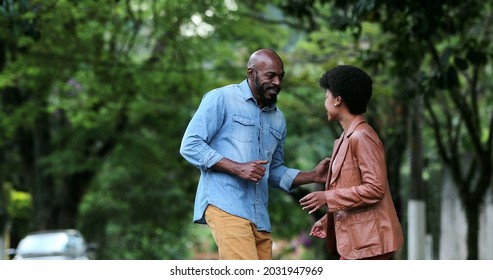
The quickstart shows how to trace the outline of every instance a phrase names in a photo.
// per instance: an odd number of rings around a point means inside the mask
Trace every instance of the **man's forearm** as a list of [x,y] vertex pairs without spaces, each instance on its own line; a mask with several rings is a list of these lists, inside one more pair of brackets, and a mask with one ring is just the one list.
[[315,183],[316,183],[316,176],[314,171],[310,171],[308,172],[304,171],[300,171],[293,181],[292,186],[295,187],[306,184]]
[[294,187],[301,185],[312,183],[325,183],[329,164],[330,162],[330,158],[325,158],[317,164],[317,165],[313,170],[309,171],[302,171],[298,173],[293,182],[292,185]]
[[227,158],[222,158],[221,160],[211,167],[215,170],[231,174],[236,175],[239,173],[238,168],[238,163],[231,160]]

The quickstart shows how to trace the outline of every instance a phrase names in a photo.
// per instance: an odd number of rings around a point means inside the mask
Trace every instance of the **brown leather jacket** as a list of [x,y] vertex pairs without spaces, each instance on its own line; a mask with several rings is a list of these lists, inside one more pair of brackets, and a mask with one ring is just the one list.
[[402,230],[392,199],[387,177],[387,172],[383,145],[375,132],[367,123],[363,115],[358,115],[353,121],[349,129],[335,142],[328,174],[325,194],[328,207],[328,216],[333,215],[333,227],[328,227],[329,231],[334,229],[338,253],[348,259],[360,259],[379,255],[395,251],[403,245],[404,239]]

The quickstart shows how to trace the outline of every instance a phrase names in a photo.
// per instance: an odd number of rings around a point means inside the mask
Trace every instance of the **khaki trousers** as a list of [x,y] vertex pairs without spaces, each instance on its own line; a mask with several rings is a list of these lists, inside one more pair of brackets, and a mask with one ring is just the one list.
[[271,233],[258,231],[253,223],[243,218],[238,217],[225,212],[214,206],[209,205],[205,212],[205,218],[213,236],[219,251],[219,256],[221,260],[272,260],[272,244]]

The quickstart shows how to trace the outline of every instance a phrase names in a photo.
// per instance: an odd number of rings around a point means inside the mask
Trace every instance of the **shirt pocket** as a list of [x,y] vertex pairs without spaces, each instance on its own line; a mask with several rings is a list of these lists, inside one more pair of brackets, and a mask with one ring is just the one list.
[[282,136],[280,132],[277,130],[271,127],[270,128],[270,138],[268,144],[268,149],[271,155],[272,154],[273,154],[278,145],[281,140]]
[[258,134],[255,129],[255,122],[250,118],[239,115],[233,115],[232,119],[233,119],[232,135],[231,137],[237,141],[245,143],[253,143],[254,139],[258,138]]

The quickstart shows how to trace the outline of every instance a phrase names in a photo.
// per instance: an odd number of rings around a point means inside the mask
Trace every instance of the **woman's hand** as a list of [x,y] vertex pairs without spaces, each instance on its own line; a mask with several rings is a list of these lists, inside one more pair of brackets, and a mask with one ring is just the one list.
[[310,214],[316,211],[322,207],[327,204],[326,203],[325,192],[323,191],[317,191],[309,194],[304,197],[299,201],[301,206],[303,210],[309,210],[309,214]]
[[327,227],[326,228],[327,222],[327,215],[321,218],[321,219],[314,223],[311,230],[310,235],[322,239],[326,237]]

